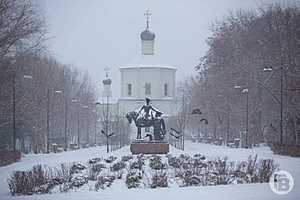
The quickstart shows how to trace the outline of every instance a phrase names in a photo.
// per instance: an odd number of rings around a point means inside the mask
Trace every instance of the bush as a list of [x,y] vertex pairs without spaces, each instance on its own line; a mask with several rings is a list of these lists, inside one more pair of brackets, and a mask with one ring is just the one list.
[[108,158],[104,159],[106,163],[111,163],[117,159],[117,157],[113,156],[109,156]]
[[276,154],[283,155],[287,155],[295,157],[300,157],[300,146],[294,145],[284,145],[278,144],[274,144],[271,146],[271,150]]
[[150,159],[150,163],[149,165],[152,169],[157,170],[161,170],[166,168],[166,166],[163,162],[162,164],[161,157],[159,156],[155,155]]
[[66,163],[62,163],[59,168],[54,168],[54,172],[52,175],[52,182],[56,184],[53,185],[60,185],[59,189],[61,193],[62,192],[65,192],[69,190],[71,186],[70,185],[69,183],[71,180],[72,179],[71,168],[72,165]]
[[137,155],[137,160],[132,162],[130,165],[130,169],[135,169],[142,170],[143,165],[144,167],[145,161],[144,163],[145,157],[144,159],[143,155],[139,155],[138,157]]
[[106,168],[106,165],[105,165],[101,163],[96,163],[98,164],[90,164],[88,168],[88,179],[94,181],[98,180],[97,179],[98,174],[105,168]]
[[[249,156],[248,160],[240,162],[228,162],[226,158],[218,158],[214,160],[208,160],[199,154],[192,157],[184,155],[177,157],[167,156],[169,165],[172,166],[168,171],[175,172],[175,176],[179,186],[196,186],[219,185],[233,184],[252,183],[261,183],[268,182],[272,174],[277,168],[273,160],[269,159],[258,160],[257,156]],[[50,168],[39,165],[34,166],[31,170],[14,172],[8,180],[9,189],[12,195],[20,195],[18,194],[28,195],[44,193],[50,193],[55,186],[59,186],[60,192],[65,192],[71,189],[78,188],[88,183],[88,180],[96,181],[95,186],[96,191],[110,187],[115,179],[122,179],[126,166],[125,160],[113,163],[110,168],[105,170],[109,173],[103,175],[103,168],[106,168],[106,164],[100,163],[89,164],[88,168],[80,163],[62,164],[57,168]],[[131,160],[130,169],[125,178],[125,183],[128,188],[135,188],[140,187],[141,183],[145,182],[150,183],[148,187],[154,188],[161,187],[168,187],[168,175],[165,171],[167,165],[163,163],[161,156],[153,155],[155,156],[145,157],[142,155],[136,157],[136,160]],[[143,169],[145,163],[149,164],[149,166],[155,174],[149,179],[143,176]],[[150,162],[145,162],[147,157]],[[146,180],[142,181],[143,177]]]
[[115,178],[118,179],[122,179],[124,172],[123,170],[118,170],[120,171],[117,171],[113,173]]
[[274,160],[270,159],[263,159],[265,160],[261,160],[259,165],[258,172],[258,182],[264,183],[265,182],[269,182],[271,176],[275,171],[277,168],[277,167],[274,162]]
[[96,164],[96,163],[101,161],[101,158],[91,158],[93,159],[89,159],[88,163],[91,164]]
[[169,166],[176,168],[180,168],[181,166],[181,162],[179,158],[170,156],[168,158],[168,162]]
[[111,169],[110,167],[111,171],[115,172],[116,171],[118,171],[123,169],[127,166],[126,165],[124,161],[119,161],[121,162],[118,162],[112,165]]
[[86,166],[83,165],[79,163],[73,163],[71,167],[70,172],[71,174],[80,173],[82,170],[86,169]]
[[[45,185],[49,183],[48,170],[49,169],[45,169],[40,165],[35,165],[31,170],[27,171],[15,171],[11,177],[8,180],[9,189],[12,195],[18,194],[29,195],[33,195],[31,194],[41,191],[38,189],[36,189],[40,186]],[[48,185],[46,189],[40,192],[48,192],[52,186],[53,185]]]
[[178,158],[180,162],[180,164],[183,169],[191,169],[193,165],[193,159],[188,155],[181,154]]
[[95,181],[96,181],[98,176],[99,172],[92,169],[94,168],[90,167],[88,169],[88,180]]
[[151,188],[164,187],[168,187],[168,181],[167,174],[165,173],[156,173],[152,178]]
[[201,184],[202,183],[202,179],[201,176],[196,175],[192,173],[189,171],[187,171],[187,172],[183,174],[184,187],[185,186],[196,186]]
[[0,166],[3,166],[11,164],[20,160],[21,156],[21,153],[18,151],[11,151],[1,150],[0,153]]
[[110,175],[101,175],[103,176],[99,176],[97,181],[95,185],[95,190],[98,191],[100,189],[105,189],[106,187],[110,187],[113,182],[115,179],[115,177]]
[[[200,185],[204,186],[209,185],[219,185],[234,184],[249,183],[268,182],[270,177],[276,168],[274,161],[269,159],[257,161],[257,156],[249,156],[248,160],[239,163],[231,162],[227,162],[227,158],[218,158],[212,161],[203,161],[196,159],[193,160],[193,164],[188,164],[175,172],[175,176],[182,180],[182,186]],[[183,159],[188,163],[187,159]]]
[[126,162],[133,159],[133,156],[129,155],[125,156],[124,155],[121,159],[121,161]]
[[102,171],[102,169],[106,168],[106,165],[102,163],[100,163],[92,165],[92,167],[94,171],[98,171],[98,172]]
[[88,183],[88,177],[83,175],[79,175],[79,176],[72,177],[71,180],[70,188],[74,188],[74,187],[78,188],[82,186],[87,183]]
[[140,186],[140,181],[142,178],[142,172],[138,170],[133,170],[129,171],[126,177],[126,184],[129,189],[132,188],[136,188]]
[[64,163],[60,165],[60,168],[56,168],[55,170],[56,174],[56,178],[59,179],[61,179],[62,182],[68,182],[70,181],[72,176],[71,169],[71,165]]

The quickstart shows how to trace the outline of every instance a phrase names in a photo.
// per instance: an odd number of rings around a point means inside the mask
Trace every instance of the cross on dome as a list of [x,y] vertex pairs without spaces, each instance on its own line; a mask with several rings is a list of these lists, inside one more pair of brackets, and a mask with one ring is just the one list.
[[107,79],[108,77],[108,73],[110,70],[110,68],[109,67],[105,67],[104,69],[106,76]]
[[154,41],[155,37],[155,34],[149,31],[149,20],[151,15],[152,15],[149,10],[146,10],[145,14],[144,12],[144,16],[146,17],[146,28],[143,32],[142,30],[141,36],[141,40],[144,41]]
[[144,13],[144,16],[146,16],[146,29],[149,29],[149,21],[151,14],[149,10],[150,9],[146,10],[146,13]]

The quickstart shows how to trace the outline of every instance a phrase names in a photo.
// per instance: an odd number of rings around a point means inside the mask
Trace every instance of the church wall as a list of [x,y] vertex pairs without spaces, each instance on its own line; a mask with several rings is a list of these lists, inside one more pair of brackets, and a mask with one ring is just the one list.
[[[176,114],[179,110],[179,102],[178,102],[174,100],[164,100],[152,99],[151,104],[153,107],[161,111],[166,115],[164,116],[171,116]],[[145,100],[143,99],[132,100],[124,99],[119,99],[119,110],[121,115],[125,115],[127,113],[134,110],[138,111],[145,103]]]
[[[164,84],[167,83],[168,85],[168,97],[175,97],[175,70],[170,69],[166,68],[150,68],[152,67],[146,68],[129,68],[121,69],[121,98],[134,98],[141,99],[147,96],[154,99],[165,98],[164,91]],[[151,86],[151,95],[145,95],[145,84],[150,82]],[[132,84],[132,95],[128,97],[128,88],[127,84]]]
[[[160,98],[172,97],[173,99],[175,96],[175,73],[174,69],[173,71],[169,70],[171,71],[162,70],[161,72],[160,70],[160,87],[157,89],[160,90]],[[168,94],[169,95],[165,96],[164,91],[164,84],[168,84]]]
[[[121,74],[121,96],[124,97],[130,97],[135,98],[137,97],[139,92],[138,89],[139,76],[139,72],[137,70],[127,69],[129,70],[122,71]],[[132,84],[132,92],[131,96],[128,96],[127,88],[127,84]]]

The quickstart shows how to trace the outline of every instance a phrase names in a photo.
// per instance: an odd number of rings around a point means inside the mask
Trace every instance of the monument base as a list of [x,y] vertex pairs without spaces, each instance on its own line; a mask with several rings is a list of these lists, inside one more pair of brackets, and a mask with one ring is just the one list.
[[169,153],[169,144],[166,142],[158,142],[140,141],[133,141],[130,146],[130,150],[132,154],[165,154]]

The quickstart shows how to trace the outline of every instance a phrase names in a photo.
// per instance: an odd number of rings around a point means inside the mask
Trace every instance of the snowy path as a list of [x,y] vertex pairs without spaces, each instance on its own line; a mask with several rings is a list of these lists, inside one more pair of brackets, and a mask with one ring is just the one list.
[[[293,175],[295,182],[294,189],[289,194],[281,196],[273,193],[270,189],[268,184],[255,184],[233,185],[218,186],[198,187],[187,187],[181,188],[175,187],[156,189],[128,189],[123,182],[115,181],[111,187],[99,192],[89,191],[82,191],[63,193],[57,193],[45,195],[22,196],[12,197],[9,192],[6,181],[9,175],[15,170],[23,170],[28,169],[37,164],[46,164],[49,166],[56,166],[60,163],[78,161],[86,162],[89,158],[98,157],[105,157],[109,156],[105,152],[105,147],[96,147],[70,152],[66,152],[58,154],[38,155],[28,155],[19,162],[5,167],[0,167],[0,200],[12,199],[53,199],[57,200],[78,199],[95,199],[114,200],[112,199],[133,200],[141,199],[143,200],[164,199],[169,198],[173,200],[194,199],[216,200],[237,199],[247,199],[252,200],[261,199],[265,200],[288,199],[300,200],[300,158],[296,158],[274,155],[268,147],[263,147],[251,149],[233,149],[221,146],[217,146],[205,144],[199,144],[188,142],[184,153],[191,153],[191,154],[198,153],[213,157],[222,157],[226,156],[231,160],[246,160],[249,155],[258,154],[259,158],[272,158],[279,164],[281,169],[289,171]],[[111,153],[111,155],[119,156],[129,154],[129,148],[125,147],[117,151]],[[174,149],[170,149],[172,154],[183,153],[183,152]]]

